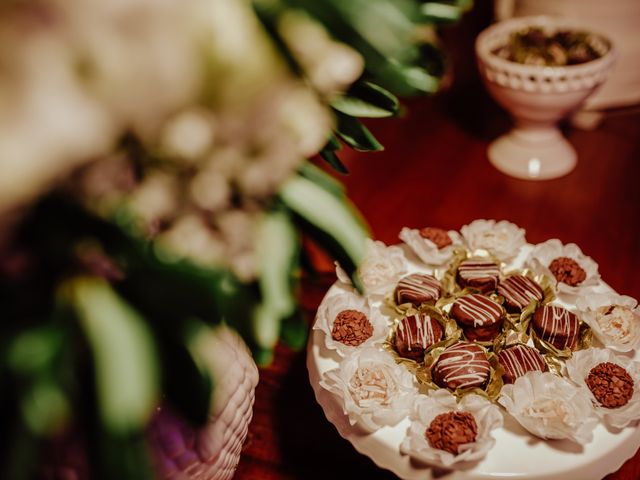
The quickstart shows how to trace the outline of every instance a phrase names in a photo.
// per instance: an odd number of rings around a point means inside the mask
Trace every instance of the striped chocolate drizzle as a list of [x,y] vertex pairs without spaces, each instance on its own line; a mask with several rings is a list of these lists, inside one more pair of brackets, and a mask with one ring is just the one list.
[[[565,348],[571,345],[573,339],[579,327],[577,317],[569,311],[561,307],[553,305],[546,305],[543,309],[540,326],[547,340],[558,348]],[[559,346],[555,341],[559,338],[564,340]]]
[[530,371],[546,371],[546,365],[539,353],[530,347],[522,345],[517,345],[501,351],[498,356],[500,362],[504,368],[514,379],[519,377]]
[[490,371],[489,363],[483,350],[478,346],[465,342],[459,342],[445,350],[440,356],[437,362],[436,367],[437,371],[442,374],[445,383],[453,388],[463,388],[478,385],[484,383],[488,376]]
[[470,259],[471,260],[465,260],[459,265],[458,270],[459,275],[466,280],[496,277],[496,280],[499,275],[499,266],[492,262],[481,261]]
[[[433,328],[432,322],[429,316],[425,314],[417,314],[402,319],[398,325],[397,330],[397,337],[406,344],[409,351],[412,345],[419,345],[423,350],[440,340]],[[415,332],[415,336],[410,323],[415,323],[416,327]]]
[[498,293],[514,305],[522,309],[527,306],[534,300],[539,301],[543,299],[543,294],[539,286],[531,279],[523,275],[514,275],[500,283],[497,289]]
[[502,307],[498,304],[485,296],[478,294],[471,294],[460,298],[455,302],[454,306],[456,306],[464,313],[472,318],[474,327],[482,326],[488,324],[493,324],[503,315]]
[[425,274],[411,274],[401,279],[396,288],[396,300],[399,304],[407,302],[416,303],[422,303],[423,301],[436,300],[440,298],[441,287],[439,281],[431,275]]

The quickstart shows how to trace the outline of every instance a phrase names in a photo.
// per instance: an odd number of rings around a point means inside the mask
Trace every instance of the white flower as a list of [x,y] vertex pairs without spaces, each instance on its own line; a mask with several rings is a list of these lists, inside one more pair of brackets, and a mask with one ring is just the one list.
[[[617,355],[608,349],[598,349],[592,348],[575,352],[572,357],[565,365],[569,376],[592,401],[597,415],[604,419],[611,427],[623,428],[640,418],[640,364],[626,357]],[[625,405],[615,408],[607,408],[601,405],[587,385],[586,381],[592,369],[598,365],[606,362],[617,365],[625,369],[633,381],[633,392],[631,397]]]
[[462,245],[462,240],[460,236],[456,231],[450,230],[447,233],[452,242],[450,245],[440,248],[432,241],[424,237],[420,234],[420,230],[404,227],[399,234],[399,238],[410,247],[410,248],[425,264],[439,266],[444,264],[451,259],[454,249]]
[[529,432],[544,439],[568,439],[584,445],[593,439],[593,430],[598,422],[589,398],[584,392],[566,380],[548,372],[531,371],[520,377],[512,384],[505,385],[502,389],[499,401],[516,420]]
[[[407,272],[408,266],[407,261],[401,248],[397,246],[391,246],[387,247],[383,242],[367,239],[366,246],[366,254],[361,264],[358,269],[359,276],[364,286],[367,295],[378,296],[383,296],[393,290],[402,276]],[[352,284],[348,276],[340,266],[336,264],[336,273],[339,280],[346,284]]]
[[394,425],[407,416],[417,394],[413,376],[407,369],[397,364],[389,353],[372,348],[366,348],[355,352],[340,363],[339,367],[325,373],[319,385],[333,393],[342,400],[343,411],[348,417],[351,425],[358,424],[367,430],[373,431],[385,425]]
[[525,236],[525,230],[512,223],[505,220],[499,221],[478,219],[469,224],[462,227],[460,231],[467,246],[472,252],[479,250],[484,250],[495,256],[500,260],[506,262],[517,256],[522,246],[526,243]]
[[[547,276],[556,286],[556,293],[561,300],[572,302],[579,296],[589,293],[591,289],[599,284],[600,280],[597,263],[587,256],[583,254],[581,250],[577,245],[572,243],[564,245],[557,239],[551,239],[547,241],[536,245],[529,255],[525,263],[528,268],[532,269],[535,273]],[[585,279],[577,285],[573,286],[558,281],[549,268],[553,260],[564,257],[574,260],[585,272]]]
[[640,308],[637,301],[631,297],[612,293],[597,293],[576,299],[576,306],[581,310],[581,317],[591,328],[597,339],[605,346],[616,351],[624,352],[640,349]]
[[[387,321],[377,309],[370,308],[366,299],[350,291],[343,290],[342,292],[334,295],[325,299],[318,312],[313,329],[320,330],[325,333],[325,346],[331,350],[336,350],[339,355],[345,357],[355,350],[365,347],[380,344],[385,340],[389,330],[389,326]],[[353,311],[363,313],[372,327],[371,336],[358,345],[348,345],[340,341],[334,339],[334,323],[339,314],[348,311]]]
[[[401,453],[409,455],[415,458],[433,465],[448,468],[457,463],[476,461],[486,456],[487,452],[494,446],[495,440],[490,433],[503,425],[503,418],[498,408],[487,400],[477,395],[466,395],[457,403],[456,398],[445,389],[439,389],[427,396],[421,396],[416,400],[411,417],[412,422],[407,434],[400,447]],[[472,414],[477,426],[477,433],[475,442],[460,445],[459,453],[455,455],[447,451],[432,447],[427,440],[426,431],[436,416],[444,413],[451,412],[468,412]]]

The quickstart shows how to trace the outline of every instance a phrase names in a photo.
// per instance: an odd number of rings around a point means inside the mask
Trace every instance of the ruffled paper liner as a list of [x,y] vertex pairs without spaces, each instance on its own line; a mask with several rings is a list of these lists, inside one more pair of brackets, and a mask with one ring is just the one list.
[[[484,389],[476,387],[451,389],[445,388],[449,391],[458,399],[470,394],[476,394],[495,402],[500,395],[500,391],[503,385],[502,374],[502,368],[499,364],[497,357],[494,353],[481,346],[485,352],[490,365],[490,370],[489,379]],[[440,355],[447,347],[456,342],[454,341],[445,346],[441,346],[431,349],[425,357],[424,371],[423,378],[418,380],[430,390],[443,389],[433,381],[431,373],[431,368],[437,361]]]
[[[619,352],[627,352],[640,349],[640,308],[636,300],[631,297],[614,293],[600,293],[587,297],[582,297],[577,300],[576,305],[581,315],[581,319],[591,327],[595,338],[606,348]],[[597,319],[598,309],[604,307],[612,307],[614,306],[625,307],[629,309],[635,322],[635,326],[631,326],[632,331],[627,337],[629,340],[625,342],[618,340],[604,331]]]
[[[425,306],[420,310],[416,309],[414,313],[409,313],[408,315],[423,313],[435,319],[441,326],[443,330],[443,340],[435,343],[425,350],[425,362],[430,352],[434,349],[439,348],[443,349],[459,341],[462,333],[456,322],[444,315],[436,308],[432,306]],[[413,374],[420,385],[428,385],[431,380],[431,375],[424,363],[419,363],[414,360],[400,356],[395,348],[395,339],[397,327],[402,318],[394,319],[394,324],[390,329],[389,333],[386,340],[383,345],[383,349],[389,352],[398,364],[402,365]]]
[[549,342],[540,338],[532,327],[529,328],[529,332],[535,346],[541,353],[548,354],[557,359],[566,359],[571,358],[573,352],[590,348],[593,342],[591,328],[584,322],[580,321],[578,336],[576,346],[573,350],[569,348],[559,349]]
[[[566,368],[568,378],[586,393],[591,400],[595,413],[608,424],[615,428],[624,428],[629,425],[637,423],[640,419],[640,363],[606,348],[593,348],[573,356],[571,360],[567,361]],[[633,393],[627,404],[617,408],[607,408],[601,405],[587,385],[586,380],[591,369],[603,362],[611,362],[623,368],[631,377],[633,381]]]
[[[404,455],[410,455],[413,459],[433,466],[448,469],[465,469],[481,460],[495,444],[492,431],[503,426],[503,415],[499,408],[485,399],[472,396],[466,397],[460,402],[446,390],[442,389],[427,396],[419,396],[414,405],[414,409],[410,418],[411,424],[400,446],[400,452]],[[466,412],[472,415],[477,425],[477,435],[474,442],[460,445],[457,455],[447,451],[432,447],[425,433],[435,418],[440,414],[461,411]]]

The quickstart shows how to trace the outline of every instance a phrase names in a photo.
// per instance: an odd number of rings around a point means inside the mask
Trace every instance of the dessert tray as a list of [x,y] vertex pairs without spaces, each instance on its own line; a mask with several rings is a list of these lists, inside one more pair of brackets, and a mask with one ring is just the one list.
[[[343,271],[337,267],[338,281],[329,289],[319,308],[308,344],[307,364],[310,382],[329,422],[360,452],[403,479],[494,479],[502,477],[552,480],[572,478],[599,479],[616,470],[640,448],[640,363],[636,362],[640,336],[640,310],[633,299],[616,294],[599,276],[596,264],[575,245],[552,240],[536,245],[526,243],[523,230],[508,222],[478,220],[461,228],[461,232],[403,229],[400,238],[406,243],[389,247],[372,241],[359,271],[367,295],[360,297]],[[434,375],[444,351],[462,344],[478,345],[486,352],[491,372],[482,385],[470,387],[447,383]],[[453,317],[452,304],[470,294],[482,294],[501,306],[500,328],[490,339],[476,338],[479,322],[469,328]],[[417,358],[398,338],[401,323],[411,316],[438,318],[442,337],[429,340],[422,330],[418,337],[429,345]],[[558,330],[551,337],[534,324],[535,311],[547,308],[565,309],[577,317],[579,324],[566,344],[557,344]],[[438,281],[440,290],[432,301],[399,304],[398,282],[414,273],[433,275]],[[500,352],[518,345],[537,351],[544,360],[544,368],[524,368],[510,384]],[[508,291],[496,287],[515,274],[535,281],[542,295],[516,311],[507,304]],[[467,283],[458,274],[463,261],[489,261],[499,266],[499,278],[489,290]],[[629,380],[624,396],[616,387],[604,394],[590,382],[595,371],[604,365],[613,366]],[[471,438],[460,440],[460,424],[446,424],[455,412],[474,418]],[[559,258],[564,268],[548,268]]]

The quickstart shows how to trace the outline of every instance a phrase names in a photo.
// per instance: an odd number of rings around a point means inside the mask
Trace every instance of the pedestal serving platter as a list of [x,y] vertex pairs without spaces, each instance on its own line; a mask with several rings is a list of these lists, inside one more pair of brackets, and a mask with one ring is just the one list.
[[[357,451],[371,458],[379,467],[390,470],[400,478],[408,480],[444,478],[455,480],[460,479],[476,480],[505,478],[549,480],[574,479],[597,480],[619,469],[640,447],[640,428],[633,425],[623,429],[609,429],[601,422],[595,427],[593,440],[584,446],[565,440],[544,440],[531,435],[503,410],[504,426],[493,432],[496,442],[486,457],[468,468],[448,471],[423,464],[400,452],[400,445],[406,434],[411,422],[407,417],[395,426],[385,426],[371,433],[362,430],[357,424],[350,425],[348,417],[344,414],[340,398],[319,385],[324,373],[338,367],[340,359],[336,352],[326,348],[322,331],[314,330],[308,341],[307,364],[310,382],[316,397],[327,418],[336,428],[339,434],[351,443]],[[330,298],[336,295],[347,294],[349,287],[338,282],[329,289],[319,308]],[[432,273],[429,268],[417,262],[409,262],[410,272]],[[521,264],[533,246],[526,245],[512,264]],[[611,293],[612,289],[601,280],[595,291]],[[407,248],[403,246],[408,258],[412,257]],[[634,351],[626,356],[638,356]],[[572,306],[558,302],[568,307]]]

